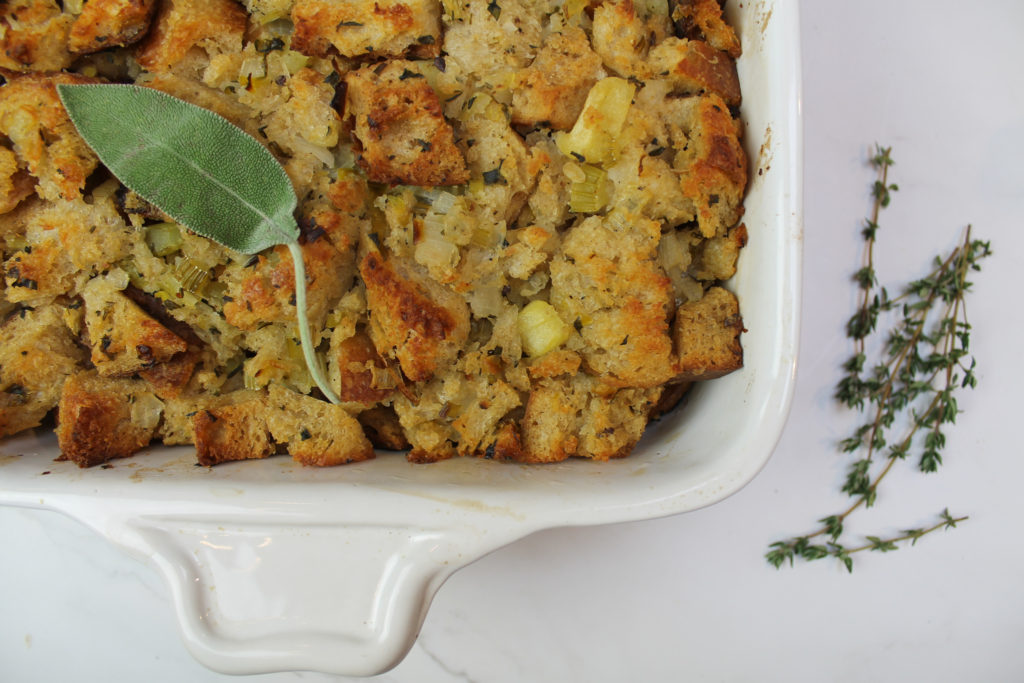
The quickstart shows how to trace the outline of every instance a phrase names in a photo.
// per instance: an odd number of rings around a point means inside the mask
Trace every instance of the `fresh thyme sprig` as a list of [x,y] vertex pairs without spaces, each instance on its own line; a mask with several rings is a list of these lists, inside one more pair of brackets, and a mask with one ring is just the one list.
[[[854,343],[854,354],[842,366],[845,373],[837,385],[835,396],[844,406],[867,414],[871,418],[838,444],[842,453],[862,454],[850,464],[841,490],[854,500],[844,511],[818,520],[821,526],[811,533],[772,543],[765,559],[776,568],[796,560],[838,559],[852,572],[852,554],[864,551],[889,552],[906,543],[915,544],[921,537],[935,531],[953,528],[967,516],[955,517],[944,509],[937,524],[924,528],[907,530],[888,538],[865,536],[867,542],[850,548],[843,544],[846,519],[857,509],[875,504],[879,486],[898,461],[905,461],[915,447],[919,452],[917,467],[922,472],[935,472],[942,463],[942,451],[946,443],[944,426],[954,424],[959,411],[955,390],[976,387],[975,360],[969,353],[970,329],[964,296],[970,289],[969,272],[980,270],[979,260],[991,254],[990,242],[973,239],[969,225],[960,244],[946,258],[936,257],[931,273],[908,284],[903,294],[891,299],[886,289],[879,285],[873,258],[881,210],[888,206],[898,186],[889,182],[892,149],[877,146],[871,161],[879,173],[872,187],[873,208],[862,232],[865,242],[865,264],[853,275],[860,291],[858,309],[848,321],[845,330]],[[880,350],[881,360],[869,367],[866,343],[884,313],[895,317],[896,323]],[[823,536],[824,542],[812,541]]]

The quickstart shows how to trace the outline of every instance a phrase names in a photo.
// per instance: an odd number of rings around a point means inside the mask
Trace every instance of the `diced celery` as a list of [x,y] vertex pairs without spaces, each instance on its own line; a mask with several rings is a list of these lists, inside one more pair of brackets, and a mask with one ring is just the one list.
[[145,227],[145,239],[152,253],[157,256],[164,257],[176,252],[182,247],[183,241],[179,227],[176,223],[166,222],[160,222]]
[[310,61],[309,57],[299,52],[288,49],[284,51],[281,58],[287,71],[292,74],[300,70],[308,65]]
[[182,288],[198,296],[202,296],[210,279],[210,273],[207,269],[203,268],[187,257],[182,257],[178,262],[174,270],[175,277],[180,281]]
[[627,80],[616,77],[607,77],[594,84],[587,96],[583,110],[570,132],[556,136],[556,143],[562,154],[575,157],[578,161],[593,164],[603,164],[614,160],[617,155],[617,138],[623,128],[635,91],[635,86]]
[[520,333],[523,350],[531,357],[539,357],[558,348],[567,341],[570,335],[570,328],[559,316],[551,304],[541,300],[536,300],[531,302],[519,312],[517,324]]
[[575,182],[570,185],[570,198],[569,202],[570,210],[577,213],[594,213],[601,210],[607,203],[609,199],[607,188],[607,171],[589,164],[584,164],[581,168],[585,177],[582,182]]

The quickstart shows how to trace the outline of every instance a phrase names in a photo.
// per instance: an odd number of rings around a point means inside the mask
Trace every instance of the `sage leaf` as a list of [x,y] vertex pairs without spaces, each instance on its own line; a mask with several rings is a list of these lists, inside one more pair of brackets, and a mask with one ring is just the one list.
[[334,404],[341,402],[329,385],[311,337],[306,306],[306,277],[302,253],[298,242],[299,230],[293,214],[298,202],[289,178],[275,158],[258,141],[216,113],[156,90],[132,85],[108,84],[69,85],[57,85],[58,94],[79,134],[120,182],[189,229],[240,253],[252,254],[277,245],[287,245],[294,264],[297,320],[305,363],[320,391]]
[[108,84],[69,85],[57,85],[59,95],[75,127],[104,164],[125,185],[189,229],[237,251],[250,254],[272,246],[296,241],[300,233],[293,214],[298,201],[286,172],[266,148],[242,130],[215,113],[153,89],[132,85]]

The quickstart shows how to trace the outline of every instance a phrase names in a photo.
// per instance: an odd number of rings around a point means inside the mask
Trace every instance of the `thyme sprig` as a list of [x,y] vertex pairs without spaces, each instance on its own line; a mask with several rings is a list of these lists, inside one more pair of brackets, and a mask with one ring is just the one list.
[[[766,560],[777,568],[788,562],[835,557],[852,573],[854,553],[866,551],[889,552],[933,532],[953,528],[968,517],[955,517],[944,509],[937,524],[923,528],[909,529],[890,537],[866,536],[863,544],[848,548],[843,542],[846,519],[857,510],[875,505],[880,484],[898,462],[906,460],[913,450],[919,453],[916,468],[925,473],[935,472],[942,463],[942,452],[946,444],[945,427],[954,423],[959,412],[955,391],[976,386],[975,359],[969,353],[970,332],[965,297],[971,286],[968,275],[980,269],[979,261],[991,254],[990,242],[973,239],[969,225],[960,244],[945,258],[936,256],[932,270],[923,278],[910,282],[899,296],[891,297],[879,283],[873,260],[881,210],[888,206],[898,186],[890,181],[891,149],[877,146],[871,161],[879,174],[872,187],[873,207],[862,231],[865,242],[864,262],[853,278],[859,287],[858,308],[845,325],[847,334],[854,342],[854,353],[842,366],[845,373],[836,386],[835,397],[845,407],[868,415],[869,419],[839,443],[840,452],[860,455],[849,464],[841,490],[854,500],[845,510],[818,520],[821,526],[810,533],[770,544]],[[869,366],[867,342],[884,314],[897,320],[879,350],[880,360]]]

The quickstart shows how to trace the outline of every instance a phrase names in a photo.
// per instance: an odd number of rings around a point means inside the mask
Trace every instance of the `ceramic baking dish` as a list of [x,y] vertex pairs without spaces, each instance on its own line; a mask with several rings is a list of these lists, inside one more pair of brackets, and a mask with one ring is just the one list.
[[58,452],[52,434],[29,435],[0,444],[0,503],[57,510],[81,521],[117,545],[155,565],[167,580],[185,643],[198,661],[226,674],[310,670],[351,675],[373,675],[394,666],[411,647],[434,593],[452,572],[495,549],[543,528],[645,519],[684,512],[721,500],[746,484],[765,464],[780,434],[790,402],[797,353],[801,239],[801,120],[797,6],[793,0],[732,3],[726,8],[745,46],[739,67],[744,96],[745,143],[752,163],[745,218],[750,238],[731,286],[739,296],[745,323],[745,369],[695,389],[681,407],[651,427],[631,458],[607,463],[576,461],[546,466],[522,466],[467,459],[412,466],[399,454],[382,454],[373,461],[326,470],[301,468],[286,457],[226,464],[210,469],[196,467],[191,449],[154,449],[104,468],[81,470],[67,462],[53,462]]

